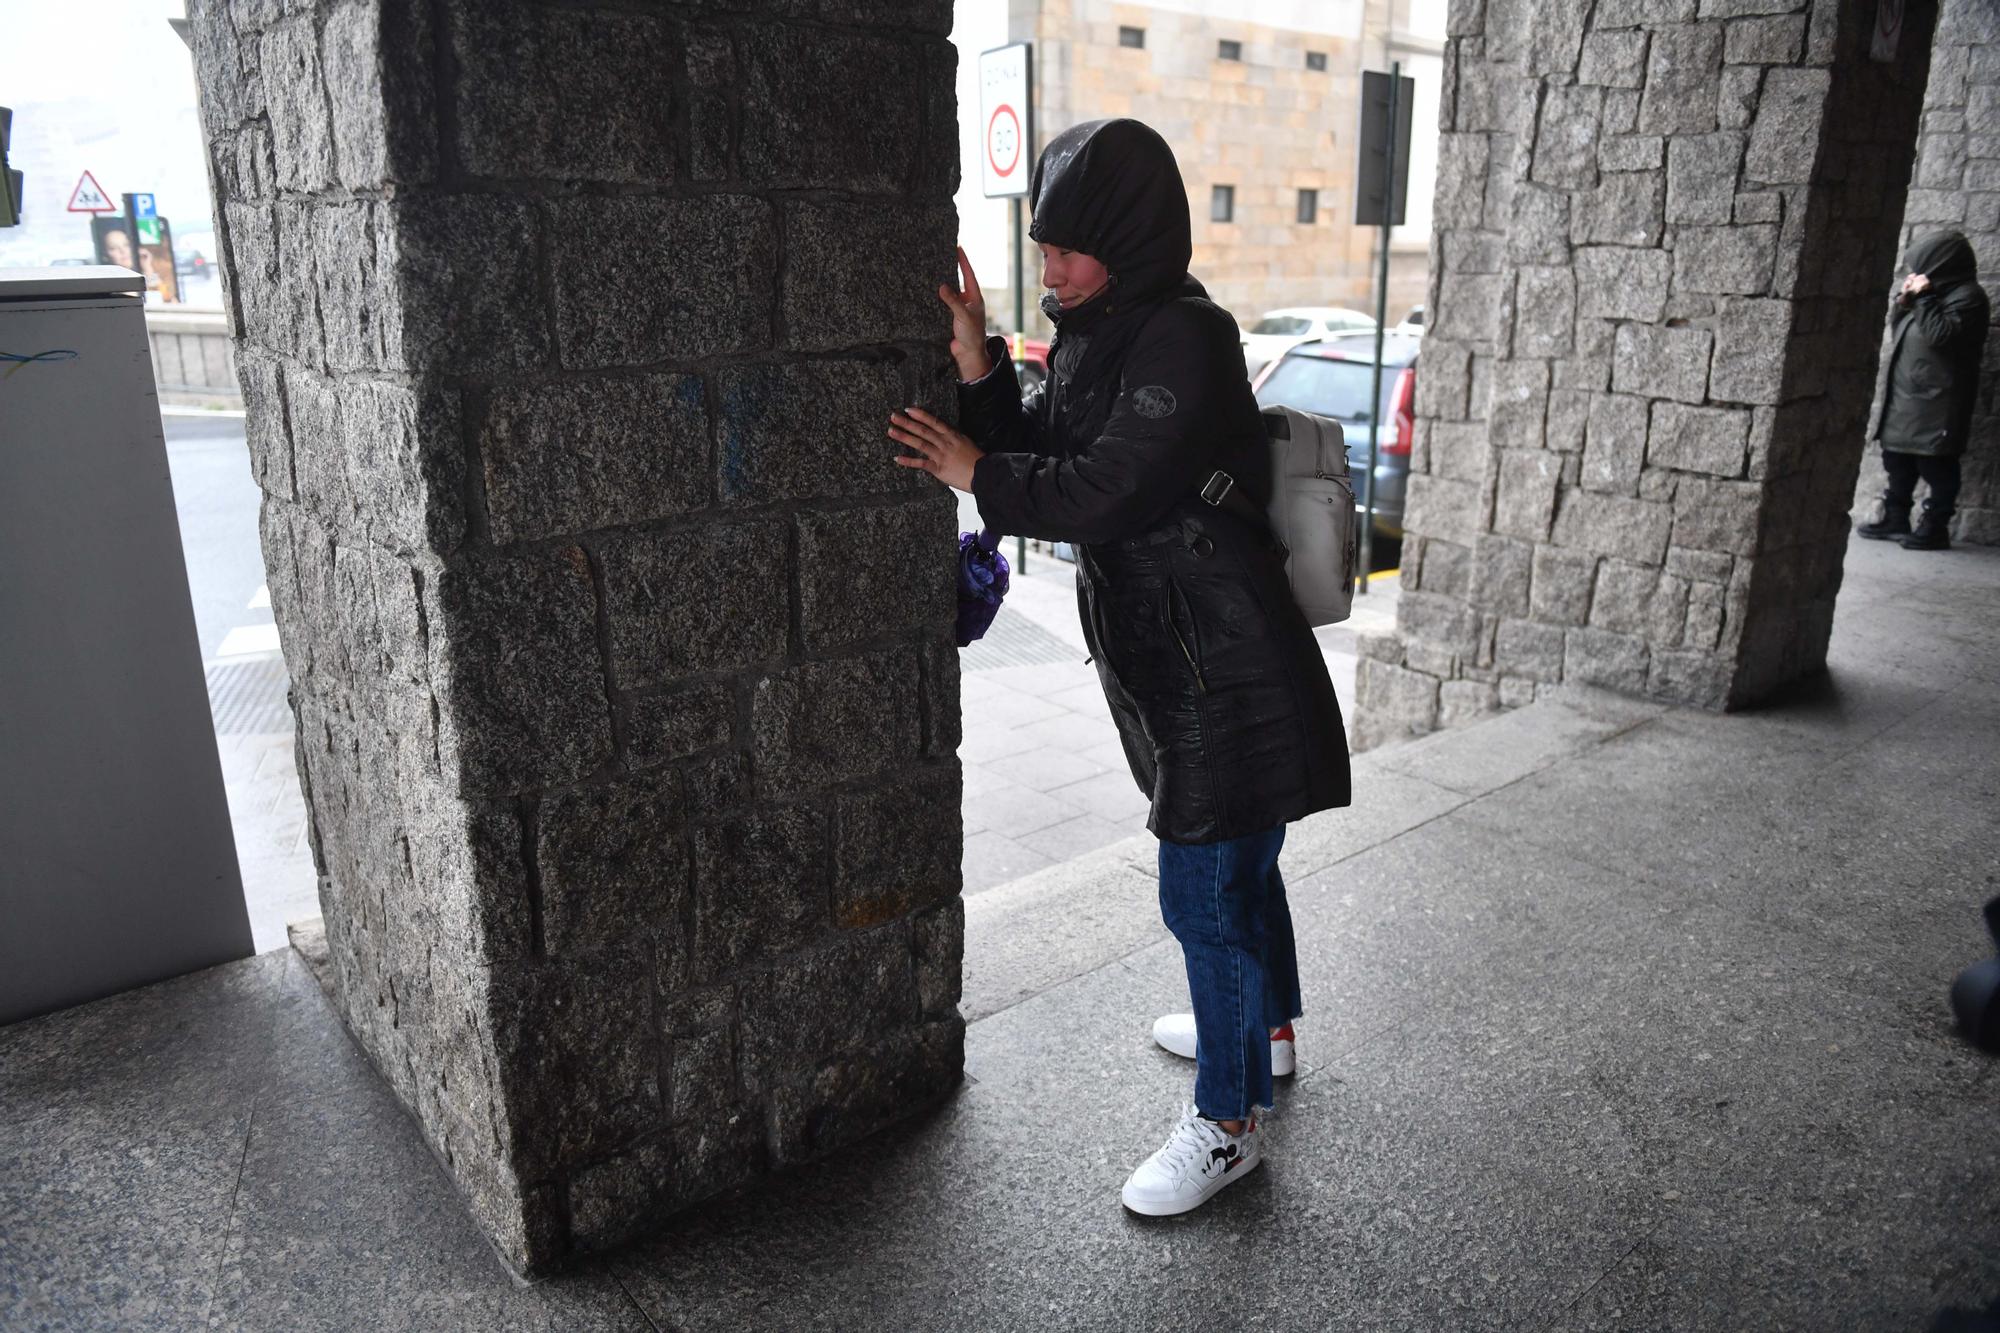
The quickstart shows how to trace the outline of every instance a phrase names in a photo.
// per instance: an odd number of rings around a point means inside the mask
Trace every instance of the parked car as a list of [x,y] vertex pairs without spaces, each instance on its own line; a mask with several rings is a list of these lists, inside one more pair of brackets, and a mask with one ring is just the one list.
[[1400,323],[1392,328],[1391,332],[1404,333],[1420,336],[1424,331],[1425,307],[1421,303],[1412,307]]
[[1021,342],[1021,355],[1017,362],[1017,376],[1023,396],[1045,383],[1048,373],[1049,342],[1025,337]]
[[1291,348],[1306,341],[1360,331],[1373,331],[1377,325],[1374,318],[1361,311],[1340,307],[1300,307],[1266,312],[1241,338],[1247,373],[1253,376]]
[[1374,530],[1380,537],[1401,538],[1403,507],[1414,434],[1414,391],[1420,336],[1390,332],[1384,339],[1380,402],[1369,401],[1374,370],[1374,336],[1372,332],[1300,344],[1266,367],[1252,385],[1259,406],[1283,405],[1335,419],[1342,425],[1358,506],[1362,498],[1361,482],[1368,469],[1368,446],[1371,432],[1378,446],[1374,478]]

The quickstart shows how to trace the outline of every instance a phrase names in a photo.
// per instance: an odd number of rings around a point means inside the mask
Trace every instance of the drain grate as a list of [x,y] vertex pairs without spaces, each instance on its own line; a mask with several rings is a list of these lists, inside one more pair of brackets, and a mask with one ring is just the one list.
[[961,670],[966,671],[992,670],[1009,667],[1065,663],[1081,663],[1086,653],[1023,616],[1011,614],[1003,608],[985,636],[961,651]]
[[294,727],[288,700],[288,676],[282,655],[272,654],[242,661],[207,665],[206,672],[207,687],[216,733],[222,735],[290,733]]

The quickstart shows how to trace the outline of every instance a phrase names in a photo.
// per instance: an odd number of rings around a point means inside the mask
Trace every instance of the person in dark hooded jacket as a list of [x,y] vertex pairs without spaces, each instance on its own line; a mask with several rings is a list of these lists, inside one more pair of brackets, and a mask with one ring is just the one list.
[[[1195,1096],[1165,1146],[1134,1171],[1121,1196],[1129,1209],[1156,1215],[1190,1210],[1261,1160],[1256,1116],[1272,1102],[1272,1074],[1293,1072],[1292,1022],[1302,1013],[1293,936],[1277,861],[1286,823],[1350,801],[1348,757],[1339,709],[1319,646],[1289,592],[1284,553],[1260,519],[1272,482],[1260,415],[1244,375],[1237,324],[1187,271],[1192,254],[1188,201],[1171,148],[1145,124],[1123,119],[1078,124],[1049,142],[1033,171],[1031,233],[1043,253],[1044,310],[1055,326],[1046,384],[1024,403],[1002,339],[985,337],[983,298],[961,250],[962,294],[939,290],[953,314],[962,433],[915,407],[893,417],[890,436],[916,452],[898,460],[975,495],[984,523],[995,531],[1075,544],[1081,624],[1135,779],[1152,800],[1148,826],[1158,838],[1162,915],[1183,948],[1194,1012],[1160,1018],[1154,1036],[1164,1048],[1197,1059]],[[1219,471],[1248,501],[1218,505]]]
[[[1960,459],[1966,448],[1990,316],[1988,298],[1977,281],[1977,264],[1972,248],[1962,234],[1942,230],[1916,239],[1906,258],[1906,273],[1892,298],[1890,367],[1869,437],[1880,442],[1887,480],[1880,517],[1856,529],[1863,538],[1898,539],[1907,550],[1948,549],[1949,527],[1960,486]],[[1921,520],[1913,531],[1910,522],[1915,486],[1920,478],[1929,488]]]

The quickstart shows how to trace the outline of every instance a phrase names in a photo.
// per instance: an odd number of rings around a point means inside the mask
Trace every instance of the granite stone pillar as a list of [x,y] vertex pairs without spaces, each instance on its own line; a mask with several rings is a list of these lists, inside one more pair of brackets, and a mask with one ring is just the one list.
[[337,1005],[361,1047],[408,1107],[508,1263],[525,1272],[621,1240],[682,1205],[849,1142],[952,1089],[961,1070],[957,663],[951,637],[954,506],[945,492],[889,464],[885,414],[910,400],[949,407],[938,283],[952,271],[956,150],[947,0],[595,6],[511,0],[196,0],[193,20],[202,103],[273,603],[289,671]]
[[[1904,250],[1916,236],[1939,230],[1958,230],[1968,237],[1981,265],[1981,281],[1991,298],[2000,303],[2000,5],[1990,0],[1944,0],[1940,11],[1914,175],[1904,210],[1901,234]],[[1967,453],[1961,462],[1963,485],[1951,534],[1956,542],[2000,545],[2000,337],[1989,335]],[[1877,512],[1884,483],[1879,450],[1871,441],[1860,474],[1854,517],[1863,522]],[[1878,402],[1886,372],[1886,359],[1877,382]]]
[[1712,708],[1743,705],[1824,664],[1871,381],[1926,71],[1934,8],[1911,3],[1894,60],[1869,59],[1875,0],[1458,0],[1451,9],[1432,258],[1432,323],[1422,352],[1398,632],[1363,641],[1356,730],[1362,745],[1468,720],[1560,684],[1581,683]]

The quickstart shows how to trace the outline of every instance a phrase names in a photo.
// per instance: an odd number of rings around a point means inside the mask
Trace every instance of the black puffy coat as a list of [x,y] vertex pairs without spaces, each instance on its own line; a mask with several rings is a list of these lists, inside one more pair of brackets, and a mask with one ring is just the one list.
[[1082,625],[1135,779],[1153,801],[1148,827],[1165,841],[1202,844],[1260,832],[1350,800],[1348,759],[1339,707],[1318,645],[1289,592],[1281,549],[1261,526],[1207,505],[1197,491],[1215,468],[1229,471],[1261,509],[1271,482],[1261,423],[1244,374],[1237,325],[1186,272],[1191,252],[1186,196],[1169,146],[1138,121],[1115,120],[1075,126],[1049,143],[1034,171],[1034,238],[1098,258],[1114,277],[1107,291],[1068,312],[1043,303],[1057,327],[1041,394],[1024,405],[1001,339],[988,346],[996,369],[961,391],[961,425],[987,452],[974,469],[973,489],[984,523],[1004,533],[1074,543]]
[[[1885,387],[1870,434],[1887,450],[1913,454],[1956,458],[1966,450],[1990,315],[1987,296],[1976,280],[1977,264],[1969,243],[1957,232],[1935,232],[1913,242],[1892,301],[1892,341]],[[1910,273],[1925,273],[1931,284],[1913,298],[1900,293],[1901,276]]]

